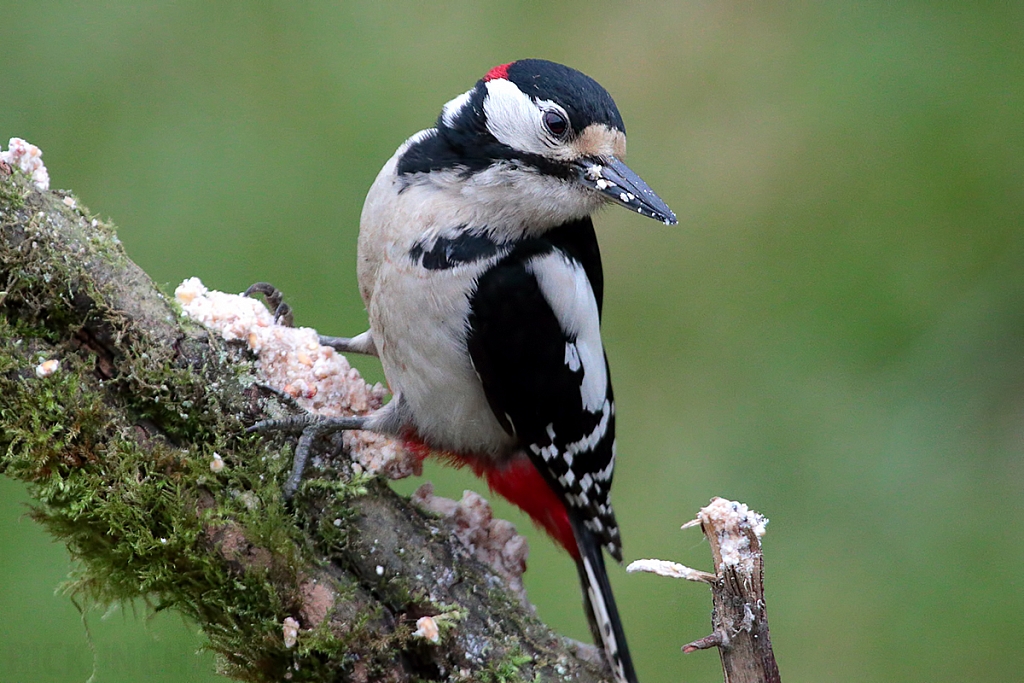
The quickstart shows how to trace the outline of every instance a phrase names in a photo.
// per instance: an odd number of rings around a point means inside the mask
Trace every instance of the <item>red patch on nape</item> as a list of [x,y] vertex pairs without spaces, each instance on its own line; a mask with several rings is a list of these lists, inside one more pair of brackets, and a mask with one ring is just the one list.
[[495,79],[507,79],[508,75],[508,69],[514,62],[496,66],[486,73],[482,80],[486,82]]

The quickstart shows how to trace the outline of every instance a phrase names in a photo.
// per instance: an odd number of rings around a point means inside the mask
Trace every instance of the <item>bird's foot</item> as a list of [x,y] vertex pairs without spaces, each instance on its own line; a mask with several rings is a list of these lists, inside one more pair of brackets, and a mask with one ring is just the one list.
[[307,412],[301,414],[283,418],[265,420],[258,422],[246,429],[246,433],[266,433],[276,431],[301,434],[294,452],[292,472],[282,488],[285,499],[289,500],[293,497],[301,482],[312,445],[316,440],[344,430],[362,429],[366,421],[366,416],[333,417],[317,415]]
[[[249,287],[242,295],[249,297],[261,293],[265,298],[268,310],[273,310],[275,323],[288,327],[294,327],[294,317],[292,307],[285,302],[283,293],[271,284],[264,282],[257,282]],[[351,352],[375,356],[379,355],[369,331],[353,337],[338,337],[323,335],[318,335],[320,345],[329,346],[342,353]]]
[[298,402],[294,396],[286,391],[262,382],[255,382],[254,385],[257,389],[271,395],[288,408],[297,413],[303,413],[308,412]]
[[262,294],[265,298],[268,309],[273,311],[275,323],[291,328],[294,324],[294,319],[293,312],[290,305],[285,302],[283,293],[271,284],[264,282],[257,282],[250,286],[243,294],[242,296],[251,297],[257,294]]

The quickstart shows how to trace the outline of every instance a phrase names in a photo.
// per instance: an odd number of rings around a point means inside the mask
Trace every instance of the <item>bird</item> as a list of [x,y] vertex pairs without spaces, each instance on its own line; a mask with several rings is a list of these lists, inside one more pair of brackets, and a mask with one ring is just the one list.
[[[296,490],[312,438],[334,430],[359,429],[390,435],[469,467],[495,491],[522,509],[576,561],[591,633],[618,683],[636,683],[637,678],[607,574],[602,549],[621,564],[622,542],[609,495],[616,461],[614,396],[600,330],[604,284],[600,252],[591,216],[606,204],[615,204],[672,226],[677,216],[623,160],[626,149],[625,125],[611,95],[593,79],[570,67],[540,59],[523,59],[491,68],[472,88],[445,103],[434,126],[410,136],[380,170],[367,195],[360,219],[357,272],[359,288],[368,313],[369,330],[353,337],[321,337],[321,342],[340,351],[378,356],[393,398],[369,415],[346,417],[306,416],[259,422],[250,431],[297,426],[303,430],[286,492]],[[259,283],[249,290],[271,294],[271,286]]]

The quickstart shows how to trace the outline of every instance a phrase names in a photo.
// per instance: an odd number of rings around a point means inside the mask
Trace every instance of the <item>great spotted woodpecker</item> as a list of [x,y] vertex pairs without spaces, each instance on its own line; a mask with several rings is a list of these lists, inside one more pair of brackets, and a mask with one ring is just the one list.
[[[492,68],[473,88],[446,103],[434,127],[411,136],[384,166],[369,191],[362,213],[358,249],[358,278],[371,329],[353,338],[323,337],[322,341],[341,351],[379,355],[393,398],[382,409],[363,417],[306,419],[290,490],[295,488],[312,435],[343,429],[372,430],[421,444],[469,466],[496,491],[524,510],[570,553],[577,563],[591,629],[618,682],[637,681],[605,569],[602,548],[621,563],[621,537],[609,499],[615,459],[615,404],[600,329],[603,286],[602,266],[591,215],[609,200],[670,225],[677,221],[670,208],[622,161],[626,145],[625,127],[612,97],[598,83],[578,71],[549,61],[526,59]],[[258,430],[285,426],[272,420],[253,427]]]

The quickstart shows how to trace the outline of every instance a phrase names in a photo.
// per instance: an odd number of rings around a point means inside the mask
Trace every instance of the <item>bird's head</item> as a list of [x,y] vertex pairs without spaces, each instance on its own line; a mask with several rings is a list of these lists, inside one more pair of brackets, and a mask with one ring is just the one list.
[[626,149],[625,127],[612,97],[596,81],[574,69],[544,60],[525,59],[492,68],[473,88],[445,104],[434,132],[413,142],[397,167],[399,174],[436,173],[458,181],[464,198],[468,188],[494,202],[496,193],[524,206],[534,205],[554,223],[590,214],[608,200],[670,225],[676,223],[675,213],[623,161]]

